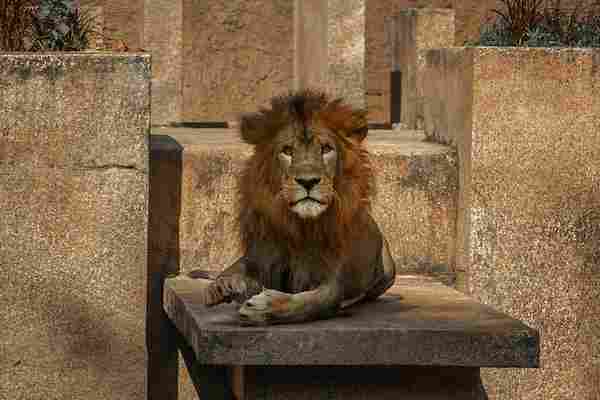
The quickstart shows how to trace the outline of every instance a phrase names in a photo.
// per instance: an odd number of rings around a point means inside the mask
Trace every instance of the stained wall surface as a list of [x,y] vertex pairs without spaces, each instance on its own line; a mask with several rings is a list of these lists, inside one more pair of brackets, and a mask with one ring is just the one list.
[[365,14],[366,0],[329,0],[328,19],[328,59],[329,91],[334,95],[343,97],[350,103],[356,107],[366,107],[364,66],[365,36]]
[[424,51],[431,48],[451,47],[453,45],[455,24],[454,11],[449,9],[442,9],[428,8],[426,9],[409,9],[401,10],[397,15],[385,18],[386,40],[386,56],[391,59],[391,71],[399,71],[401,75],[401,99],[400,103],[401,121],[408,129],[422,129],[423,121],[422,67],[424,60]]
[[293,87],[294,59],[294,1],[265,1],[255,0],[247,1],[215,0],[209,1],[183,0],[183,78],[182,93],[183,99],[182,120],[187,122],[198,121],[227,121],[236,120],[240,112],[253,110],[259,105],[265,104],[270,97],[287,91]]
[[[422,143],[423,136],[415,131],[378,133],[371,134],[367,144],[377,175],[378,192],[373,202],[373,215],[387,238],[400,272],[433,274],[454,284],[456,215],[457,205],[457,165],[455,151],[449,147],[431,143]],[[182,165],[181,207],[179,234],[181,270],[202,269],[219,271],[230,265],[241,255],[236,221],[237,215],[237,182],[246,161],[253,149],[240,141],[235,130],[204,130],[161,128],[153,131],[170,136],[183,146]]]
[[[384,26],[385,17],[396,15],[403,9],[412,8],[449,8],[455,11],[455,36],[451,43],[458,46],[462,46],[468,41],[474,41],[478,39],[481,25],[496,15],[490,10],[495,9],[503,10],[504,6],[500,0],[366,0],[365,15],[366,24],[365,33],[365,69],[367,102],[370,113],[370,123],[383,123],[390,122],[390,99],[389,94],[391,62],[391,58],[386,55],[386,38]],[[563,9],[571,9],[579,3],[584,4],[592,4],[593,0],[563,0],[560,4]]]
[[390,92],[391,53],[386,48],[387,42],[385,28],[385,18],[397,14],[402,10],[408,8],[426,7],[441,8],[449,8],[452,0],[387,0],[383,1],[375,0],[366,0],[365,19],[366,23],[365,34],[365,63],[366,99],[369,112],[369,122],[374,123],[387,123],[391,122],[390,109]]
[[36,54],[0,54],[0,222],[0,269],[4,276],[0,283],[0,398],[26,400],[59,399],[144,399],[146,291],[148,158],[148,132],[150,124],[150,58],[146,55],[113,55],[104,53],[68,54]]
[[[467,285],[469,293],[479,300],[509,314],[539,330],[542,338],[542,367],[538,370],[485,370],[484,375],[491,399],[597,399],[600,395],[600,256],[600,213],[600,137],[597,130],[600,123],[600,52],[580,49],[456,48],[429,51],[427,55],[426,104],[436,97],[439,104],[426,112],[426,129],[432,129],[431,136],[459,145],[459,158],[470,162],[461,164],[461,209],[459,213],[459,238],[464,246],[457,263],[467,265]],[[459,81],[469,89],[456,90]]]

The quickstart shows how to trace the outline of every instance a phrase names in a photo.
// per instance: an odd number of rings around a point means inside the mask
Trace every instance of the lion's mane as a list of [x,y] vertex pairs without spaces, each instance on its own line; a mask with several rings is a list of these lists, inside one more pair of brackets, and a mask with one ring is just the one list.
[[[363,224],[368,224],[365,211],[370,209],[371,198],[375,191],[374,176],[368,154],[361,143],[367,132],[366,111],[349,106],[340,99],[330,99],[324,93],[308,90],[299,92],[273,98],[269,108],[261,108],[259,112],[243,116],[240,122],[241,139],[254,146],[254,153],[247,162],[239,180],[239,226],[242,245],[247,250],[255,241],[268,240],[277,243],[289,251],[301,249],[308,243],[316,244],[325,257],[339,257],[351,243],[353,236],[363,231]],[[281,173],[273,140],[281,128],[293,123],[304,123],[313,120],[318,120],[335,134],[338,150],[338,166],[334,184],[335,194],[333,204],[316,220],[303,220],[290,211],[286,202],[277,196],[281,185]]]

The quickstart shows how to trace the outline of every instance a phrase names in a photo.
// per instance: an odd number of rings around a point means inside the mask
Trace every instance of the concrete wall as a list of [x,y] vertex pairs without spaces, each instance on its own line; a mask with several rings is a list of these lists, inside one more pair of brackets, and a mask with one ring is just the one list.
[[[375,133],[370,137],[368,146],[377,174],[378,192],[374,201],[373,214],[389,241],[400,271],[430,273],[450,282],[454,282],[457,185],[457,166],[455,152],[450,147],[422,142],[423,137],[415,132],[395,133]],[[236,195],[237,181],[245,161],[251,153],[251,147],[241,142],[234,131],[220,130],[197,132],[164,128],[153,132],[170,135],[183,146],[180,226],[179,230],[180,262],[182,270],[203,269],[219,271],[233,263],[240,256],[236,220]]]
[[408,129],[423,129],[423,112],[422,75],[421,70],[424,63],[424,53],[427,49],[453,46],[455,24],[454,11],[449,9],[440,9],[428,8],[426,9],[409,9],[401,10],[398,15],[385,18],[386,40],[386,57],[391,60],[391,71],[400,71],[402,75],[401,84],[401,122],[405,124]]
[[328,63],[329,85],[328,90],[334,95],[344,97],[346,101],[356,107],[362,108],[366,106],[364,65],[365,39],[365,6],[366,0],[329,0],[328,19]]
[[294,0],[294,89],[314,88],[323,90],[327,88],[328,80],[328,44],[327,40],[328,30],[328,2],[320,0]]
[[[386,56],[386,37],[384,27],[384,19],[389,16],[396,15],[403,9],[412,8],[449,8],[455,11],[455,38],[451,40],[451,44],[462,46],[467,41],[478,40],[481,24],[495,15],[490,11],[494,8],[503,10],[503,4],[497,0],[366,0],[365,60],[367,101],[370,113],[370,121],[374,123],[385,123],[390,121],[389,75],[391,68],[391,59]],[[563,8],[573,8],[577,3],[591,4],[594,0],[563,0],[561,4]]]
[[184,21],[183,12],[184,8],[181,1],[171,1],[145,0],[144,13],[144,28],[143,43],[145,50],[151,52],[153,59],[152,84],[152,124],[167,124],[181,121],[183,113],[183,99],[182,95],[183,75],[183,27]]
[[600,123],[600,52],[580,49],[458,48],[428,51],[427,55],[426,86],[426,126],[431,135],[458,144],[462,170],[461,203],[463,209],[459,216],[459,234],[464,246],[458,262],[468,267],[468,291],[479,300],[524,321],[541,332],[542,339],[542,368],[536,371],[488,370],[484,375],[492,399],[538,398],[593,399],[600,397],[600,259],[600,236],[598,228],[600,221],[600,137],[597,130]]
[[0,398],[20,400],[65,399],[145,399],[145,352],[148,155],[148,133],[150,118],[150,58],[142,55],[80,54],[56,54],[49,55],[0,54],[0,222],[0,269],[3,273],[0,292]]
[[79,0],[80,5],[88,10],[98,7],[100,11],[100,15],[93,11],[94,20],[101,20],[101,27],[100,32],[102,37],[103,45],[110,49],[114,40],[123,40],[130,50],[137,51],[143,47],[144,41],[144,11],[147,0]]
[[[369,121],[373,123],[387,123],[391,122],[390,111],[390,85],[391,55],[386,56],[386,37],[384,21],[386,17],[398,14],[403,9],[426,5],[424,1],[410,0],[366,0],[365,54],[366,99],[369,112]],[[433,0],[427,2],[426,6],[437,8],[446,8],[451,0]]]
[[291,89],[293,84],[294,62],[294,1],[242,1],[220,0],[207,1],[185,0],[183,14],[183,106],[182,121],[223,121],[236,120],[238,112],[251,111],[274,95]]

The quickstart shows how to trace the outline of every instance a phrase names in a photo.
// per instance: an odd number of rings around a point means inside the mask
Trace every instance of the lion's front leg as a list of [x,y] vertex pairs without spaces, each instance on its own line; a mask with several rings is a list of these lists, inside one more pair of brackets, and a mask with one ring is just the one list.
[[299,322],[332,316],[339,307],[341,302],[339,297],[337,288],[333,285],[323,285],[314,290],[291,294],[269,289],[265,290],[246,301],[239,310],[240,321],[245,324],[258,325]]
[[242,258],[225,270],[212,282],[202,291],[202,300],[205,305],[212,306],[222,303],[227,303],[235,301],[241,304],[252,296],[261,292],[263,287],[258,281],[254,274],[249,273],[247,266],[248,262],[243,256]]

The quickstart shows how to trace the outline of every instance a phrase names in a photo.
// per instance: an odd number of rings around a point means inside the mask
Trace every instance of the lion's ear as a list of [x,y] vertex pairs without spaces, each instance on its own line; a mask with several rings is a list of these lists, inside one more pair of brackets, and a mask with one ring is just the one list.
[[360,143],[365,139],[368,133],[368,125],[366,112],[356,112],[355,113],[352,119],[352,126],[348,129],[347,134],[348,137]]
[[348,133],[348,137],[360,143],[361,142],[365,139],[368,133],[368,128],[366,125],[363,127],[357,128],[352,130]]
[[239,126],[241,139],[245,142],[249,144],[255,145],[263,141],[269,133],[269,130],[263,114],[259,113],[249,113],[240,115],[240,121]]

